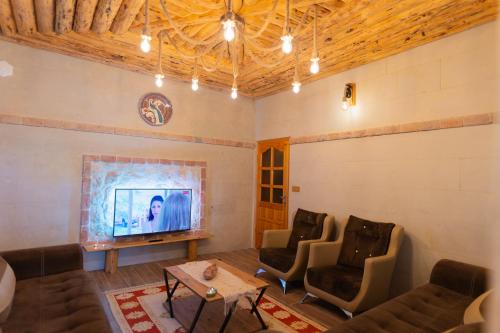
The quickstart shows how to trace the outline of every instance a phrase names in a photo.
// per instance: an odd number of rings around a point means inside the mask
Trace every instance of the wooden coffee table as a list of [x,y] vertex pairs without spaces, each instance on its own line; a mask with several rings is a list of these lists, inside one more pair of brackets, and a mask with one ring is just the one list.
[[[172,299],[176,289],[181,282],[196,295],[201,298],[201,301],[189,330],[188,332],[192,333],[194,329],[206,302],[224,301],[223,296],[217,293],[214,297],[206,297],[208,287],[198,281],[177,266],[173,266],[165,267],[163,270],[167,294],[165,305],[172,318],[174,318],[174,311]],[[252,307],[250,312],[256,315],[263,329],[267,328],[257,308],[257,306],[269,285],[265,282],[222,261],[217,259],[207,260],[207,262],[216,263],[218,267],[222,268],[243,280],[244,282],[253,286],[260,292],[256,300],[254,302],[251,297],[247,297]],[[236,307],[237,300],[230,308],[219,331],[221,333],[224,331]],[[177,281],[171,289],[168,281],[169,274]]]

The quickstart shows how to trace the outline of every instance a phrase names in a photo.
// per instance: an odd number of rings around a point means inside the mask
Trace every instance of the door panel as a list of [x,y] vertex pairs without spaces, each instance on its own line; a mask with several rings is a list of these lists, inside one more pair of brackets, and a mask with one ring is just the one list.
[[288,226],[288,178],[289,153],[289,142],[287,137],[283,139],[279,139],[262,141],[258,143],[257,172],[257,200],[256,215],[255,238],[255,244],[256,248],[260,248],[262,243],[262,237],[264,230],[279,229],[286,229]]

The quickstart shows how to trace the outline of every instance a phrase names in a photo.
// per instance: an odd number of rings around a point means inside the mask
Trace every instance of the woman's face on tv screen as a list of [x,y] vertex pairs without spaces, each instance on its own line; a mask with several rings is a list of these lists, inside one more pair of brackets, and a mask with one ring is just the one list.
[[161,209],[162,203],[159,201],[153,201],[152,205],[151,206],[151,211],[153,216],[155,217],[159,216]]

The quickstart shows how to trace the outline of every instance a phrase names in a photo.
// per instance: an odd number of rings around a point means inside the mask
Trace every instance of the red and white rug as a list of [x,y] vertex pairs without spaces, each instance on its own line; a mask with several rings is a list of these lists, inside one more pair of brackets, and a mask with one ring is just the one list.
[[[166,289],[164,283],[158,281],[157,283],[115,290],[106,292],[106,296],[115,319],[123,332],[132,333],[182,333],[186,332],[185,328],[175,319],[170,317],[163,305],[166,298]],[[326,331],[325,327],[299,314],[270,296],[264,295],[258,306],[260,312],[267,325],[272,329],[287,333],[318,333]],[[191,291],[180,283],[174,295],[174,300],[193,295]],[[237,311],[249,311],[241,309]]]

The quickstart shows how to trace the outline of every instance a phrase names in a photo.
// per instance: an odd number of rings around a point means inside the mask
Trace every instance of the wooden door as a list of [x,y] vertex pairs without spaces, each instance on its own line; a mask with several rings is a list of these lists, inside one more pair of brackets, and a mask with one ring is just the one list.
[[257,200],[256,215],[255,238],[255,247],[260,249],[262,242],[262,238],[264,230],[277,229],[286,229],[288,226],[288,183],[289,149],[289,141],[287,137],[281,139],[277,139],[262,141],[258,142],[257,159]]

